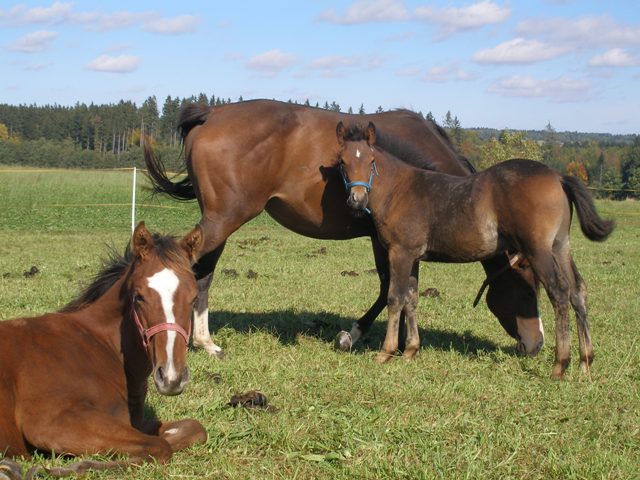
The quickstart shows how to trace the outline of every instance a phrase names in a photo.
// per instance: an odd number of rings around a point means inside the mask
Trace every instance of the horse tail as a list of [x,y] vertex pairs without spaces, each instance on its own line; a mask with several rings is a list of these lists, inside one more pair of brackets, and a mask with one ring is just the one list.
[[[173,182],[167,174],[166,169],[162,161],[154,155],[150,144],[145,138],[143,151],[145,163],[147,168],[147,175],[152,185],[152,190],[154,194],[166,194],[175,199],[181,201],[189,201],[197,198],[192,183],[188,176],[177,182]],[[181,111],[178,127],[177,127],[181,135],[183,144],[189,132],[195,127],[204,123],[212,108],[207,105],[190,103],[184,106]]]
[[204,104],[188,103],[181,110],[178,127],[177,127],[181,134],[183,142],[190,131],[196,126],[203,124],[208,116],[212,112],[212,107]]
[[143,147],[144,159],[147,170],[147,176],[151,182],[153,194],[166,194],[175,199],[181,201],[189,201],[195,199],[196,197],[192,182],[188,176],[178,181],[174,182],[169,178],[164,165],[160,158],[156,157],[153,152],[149,141],[145,138]]
[[[31,479],[39,477],[40,473],[48,476],[57,478],[62,477],[67,477],[71,475],[81,476],[91,470],[100,471],[130,468],[132,466],[139,465],[144,459],[133,459],[135,460],[109,461],[86,460],[70,464],[64,467],[45,467],[42,465],[35,465],[28,470],[24,477],[16,475],[8,478],[18,478]],[[12,461],[6,459],[2,462],[14,467],[12,472],[21,472],[23,467]]]
[[606,220],[601,218],[597,213],[592,195],[587,188],[577,177],[571,176],[563,176],[561,182],[564,190],[569,200],[575,207],[578,216],[581,229],[584,235],[589,239],[593,241],[603,241],[614,231],[615,223],[613,220]]

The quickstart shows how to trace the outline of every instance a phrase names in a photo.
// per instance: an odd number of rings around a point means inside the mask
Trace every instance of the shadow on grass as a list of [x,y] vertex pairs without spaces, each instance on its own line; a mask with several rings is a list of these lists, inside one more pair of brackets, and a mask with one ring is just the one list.
[[[242,313],[223,311],[213,312],[209,319],[209,326],[211,333],[225,326],[241,333],[246,333],[258,331],[268,333],[278,338],[283,345],[290,345],[298,343],[298,335],[313,337],[332,344],[337,333],[342,330],[349,331],[354,319],[326,312],[295,312],[291,310],[264,313]],[[445,351],[453,350],[465,355],[475,356],[482,352],[489,353],[501,350],[509,354],[516,354],[514,347],[504,348],[489,340],[475,335],[469,331],[459,332],[439,329],[418,327],[422,349],[429,348]],[[361,353],[379,350],[386,334],[386,321],[379,320],[374,323],[366,335],[356,343],[351,353]]]

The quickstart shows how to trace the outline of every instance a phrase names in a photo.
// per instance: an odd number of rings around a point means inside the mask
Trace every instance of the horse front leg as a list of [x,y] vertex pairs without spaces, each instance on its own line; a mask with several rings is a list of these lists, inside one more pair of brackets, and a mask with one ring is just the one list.
[[368,331],[375,320],[387,304],[387,297],[389,286],[389,267],[388,252],[382,245],[375,234],[371,240],[375,264],[380,282],[379,294],[378,297],[369,309],[358,321],[354,322],[350,331],[341,331],[337,334],[334,345],[337,350],[346,351],[350,351],[354,344]]
[[184,419],[182,420],[172,421],[168,422],[154,421],[147,422],[142,430],[146,434],[158,436],[168,442],[173,452],[179,451],[198,443],[204,443],[207,439],[207,433],[201,423],[193,419]]
[[54,416],[45,420],[34,417],[24,428],[25,439],[32,445],[37,448],[48,451],[63,452],[74,455],[115,453],[129,456],[128,462],[139,463],[147,461],[155,461],[163,463],[171,457],[172,451],[170,444],[164,439],[156,435],[150,435],[142,432],[123,420],[99,410],[88,408],[69,408],[68,413]]
[[203,348],[207,353],[220,359],[224,359],[224,352],[222,348],[217,345],[212,341],[209,326],[209,315],[208,300],[209,290],[212,283],[215,268],[227,242],[225,241],[212,251],[202,256],[194,267],[197,281],[197,286],[198,290],[197,299],[194,305],[193,318],[193,346],[196,348]]
[[411,282],[410,278],[415,261],[411,258],[409,254],[401,248],[397,248],[389,250],[390,280],[387,301],[388,319],[386,336],[381,349],[375,359],[377,363],[383,363],[392,359],[398,349],[398,342],[401,314],[405,307],[409,298],[409,286]]

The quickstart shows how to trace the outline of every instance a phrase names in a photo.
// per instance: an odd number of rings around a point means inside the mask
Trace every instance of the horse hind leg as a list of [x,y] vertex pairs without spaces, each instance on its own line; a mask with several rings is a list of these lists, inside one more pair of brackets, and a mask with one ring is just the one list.
[[226,240],[214,250],[202,256],[194,267],[197,281],[198,292],[193,314],[193,345],[197,348],[203,348],[207,353],[220,359],[224,359],[224,352],[222,348],[215,344],[211,338],[209,327],[209,315],[208,300],[209,290],[212,282],[215,269],[226,244]]
[[552,372],[552,377],[561,379],[570,362],[570,335],[568,321],[568,308],[570,293],[569,283],[562,271],[562,267],[555,255],[550,251],[539,251],[530,256],[530,262],[533,269],[546,291],[554,310],[555,318],[555,337],[556,341],[555,362]]
[[590,328],[587,315],[587,287],[578,270],[573,259],[574,258],[570,258],[570,271],[573,279],[570,298],[571,303],[576,315],[580,357],[580,365],[583,372],[588,373],[594,358],[593,346],[590,335]]
[[404,360],[413,360],[420,346],[420,341],[417,323],[417,308],[419,295],[418,294],[418,284],[419,262],[416,262],[413,267],[408,287],[407,299],[405,305],[404,310],[406,321],[406,333],[405,346],[403,356]]
[[17,425],[13,414],[14,408],[7,395],[0,395],[6,398],[0,398],[0,456],[11,457],[29,456],[29,452],[24,438]]

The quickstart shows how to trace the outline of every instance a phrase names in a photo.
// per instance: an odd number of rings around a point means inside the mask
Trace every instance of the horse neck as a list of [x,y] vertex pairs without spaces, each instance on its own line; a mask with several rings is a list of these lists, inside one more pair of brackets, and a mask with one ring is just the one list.
[[92,331],[94,335],[104,340],[116,351],[120,351],[120,327],[124,317],[123,312],[124,308],[120,296],[120,291],[124,282],[124,278],[120,278],[103,294],[99,298],[80,310],[73,312],[74,316],[88,329]]
[[127,277],[126,273],[112,285],[100,298],[85,308],[75,313],[84,325],[97,337],[103,340],[121,360],[127,372],[127,377],[134,376],[144,383],[151,370],[151,365],[131,316],[126,296],[122,296],[122,289]]
[[402,191],[404,185],[414,176],[423,171],[408,164],[391,155],[385,154],[384,156],[376,158],[376,162],[378,171],[378,175],[374,177],[369,195],[369,206],[371,210],[382,213],[392,206],[389,200],[389,196],[394,197],[394,191]]

